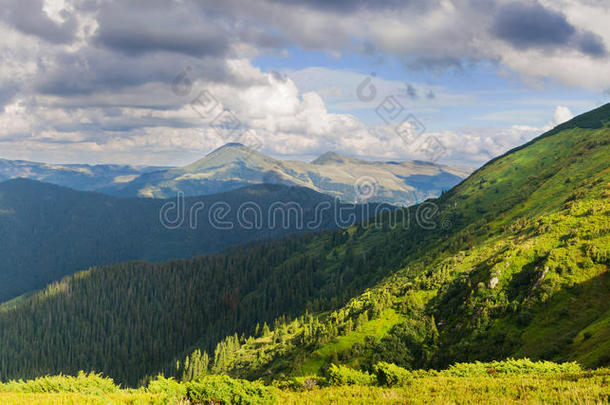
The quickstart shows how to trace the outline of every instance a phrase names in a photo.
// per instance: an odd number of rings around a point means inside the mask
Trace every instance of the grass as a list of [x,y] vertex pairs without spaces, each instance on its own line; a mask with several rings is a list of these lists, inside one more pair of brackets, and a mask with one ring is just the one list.
[[343,336],[338,337],[332,342],[323,346],[314,352],[306,361],[302,366],[301,375],[313,375],[318,374],[320,370],[331,358],[336,353],[338,354],[349,349],[356,343],[362,342],[366,336],[373,336],[379,339],[386,335],[389,330],[395,325],[404,320],[404,316],[390,308],[384,312],[380,318],[366,322],[359,330],[355,330]]
[[533,375],[494,377],[429,377],[420,379],[408,387],[391,389],[371,386],[363,387],[357,386],[329,387],[303,392],[294,392],[282,391],[279,395],[279,404],[368,404],[372,403],[387,404],[407,403],[412,404],[465,404],[469,403],[508,404],[571,403],[588,404],[607,403],[610,399],[609,372],[599,374],[587,373],[572,375],[546,377]]
[[162,395],[136,392],[121,392],[119,393],[98,395],[94,394],[68,393],[0,393],[0,402],[4,405],[66,405],[79,404],[91,405],[126,404],[133,405],[156,404],[163,404],[167,403]]
[[[590,364],[594,366],[605,366],[610,365],[610,309],[598,320],[592,323],[581,331],[574,339],[569,348],[569,353],[568,357],[583,364]],[[604,360],[604,355],[606,364],[602,364]]]
[[[610,288],[610,274],[603,271],[600,275],[578,285],[578,288],[560,291],[552,296],[532,322],[523,332],[522,337],[523,345],[517,353],[518,356],[529,356],[552,348],[553,342],[560,346],[562,340],[572,341],[579,331],[589,331],[601,338],[603,332],[594,326],[598,324],[608,326],[610,303],[608,299],[608,292]],[[586,366],[594,367],[597,360],[589,345],[581,346],[581,353],[587,353],[589,357],[575,357]],[[578,354],[572,347],[568,346],[567,354],[560,357],[573,357]]]
[[[610,399],[610,369],[600,369],[593,371],[580,371],[576,365],[558,365],[550,363],[532,363],[525,360],[510,360],[497,364],[498,373],[487,372],[482,376],[479,369],[488,365],[482,363],[460,364],[459,369],[469,375],[455,377],[456,371],[451,369],[435,374],[420,371],[413,372],[415,378],[402,387],[389,388],[372,385],[314,386],[309,389],[294,390],[260,386],[262,390],[254,390],[252,398],[242,395],[239,404],[265,404],[269,403],[286,404],[399,404],[466,404],[475,403],[498,404],[539,404],[543,403],[564,404],[572,403],[583,404],[609,403]],[[0,385],[0,403],[8,405],[39,404],[196,404],[176,395],[176,391],[185,394],[190,383],[181,383],[161,378],[160,383],[136,390],[119,389],[115,392],[24,392],[6,391],[6,385]],[[217,405],[234,403],[231,392],[241,391],[240,384],[252,385],[253,383],[218,376],[211,378],[224,382],[211,387],[205,379],[195,383],[195,386],[207,386],[206,390],[220,387],[222,396],[213,400]],[[508,370],[505,374],[502,367],[510,369],[511,365],[530,366],[529,370],[541,370],[538,374],[515,374]],[[34,384],[27,381],[16,383],[26,387],[38,386],[40,391],[46,388],[38,383]],[[72,380],[58,386],[72,388]],[[66,377],[48,377],[46,381],[55,381]],[[271,395],[256,397],[263,391],[267,391]],[[177,385],[185,388],[176,390]]]

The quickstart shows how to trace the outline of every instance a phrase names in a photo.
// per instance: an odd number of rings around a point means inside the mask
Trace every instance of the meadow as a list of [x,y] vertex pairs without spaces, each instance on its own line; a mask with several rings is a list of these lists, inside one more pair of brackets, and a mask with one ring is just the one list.
[[425,370],[410,371],[388,363],[379,363],[371,374],[342,366],[331,367],[324,377],[302,377],[274,381],[272,385],[236,379],[221,375],[208,375],[186,382],[160,376],[150,381],[147,386],[137,389],[121,389],[112,379],[93,373],[74,376],[51,376],[25,381],[12,381],[0,385],[0,403],[5,404],[253,404],[378,404],[477,403],[499,404],[514,403],[525,404],[558,403],[596,404],[610,402],[610,369],[584,370],[576,363],[533,362],[527,359],[515,360],[511,360],[483,363],[459,363],[443,371]]

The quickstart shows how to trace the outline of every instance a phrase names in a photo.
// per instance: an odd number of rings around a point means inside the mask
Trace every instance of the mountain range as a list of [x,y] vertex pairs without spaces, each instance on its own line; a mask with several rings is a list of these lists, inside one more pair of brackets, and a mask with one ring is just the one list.
[[85,191],[96,191],[120,197],[173,198],[182,193],[187,196],[216,194],[246,186],[258,184],[277,184],[304,187],[335,197],[346,203],[381,202],[399,205],[410,205],[438,195],[456,185],[471,172],[470,168],[462,166],[450,166],[418,161],[408,162],[385,162],[369,161],[345,156],[330,152],[324,154],[310,163],[298,161],[280,161],[238,143],[230,143],[213,151],[200,160],[184,167],[170,168],[123,166],[54,165],[16,161],[0,161],[0,179],[23,177],[47,182]]
[[[359,225],[327,232],[291,236],[275,241],[250,244],[223,253],[160,264],[133,262],[89,269],[66,278],[37,293],[0,306],[0,379],[29,377],[94,369],[131,386],[146,385],[149,377],[161,372],[185,381],[207,374],[224,374],[286,386],[316,381],[338,365],[371,373],[380,362],[393,363],[405,369],[443,369],[456,362],[528,357],[536,360],[575,361],[590,368],[610,365],[610,126],[610,103],[573,119],[486,164],[439,198],[378,215],[374,226]],[[494,378],[496,370],[482,370],[486,378]]]
[[165,167],[159,166],[104,165],[70,164],[54,164],[17,160],[0,159],[0,181],[19,178],[23,178],[40,181],[84,191],[94,191],[107,188],[112,189],[123,183],[131,181],[142,174],[165,169]]

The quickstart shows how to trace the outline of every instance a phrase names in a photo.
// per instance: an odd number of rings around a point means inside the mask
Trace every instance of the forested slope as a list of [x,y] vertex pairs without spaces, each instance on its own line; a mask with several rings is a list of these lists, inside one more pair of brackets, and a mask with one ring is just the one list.
[[356,207],[338,203],[331,198],[308,189],[275,185],[252,186],[216,195],[165,200],[137,199],[121,199],[95,193],[77,191],[31,180],[18,179],[0,183],[0,233],[2,240],[0,247],[0,303],[28,291],[41,288],[65,275],[97,265],[104,265],[133,260],[146,260],[156,262],[179,258],[189,258],[202,254],[221,251],[234,244],[274,238],[296,232],[308,232],[335,228],[339,225],[333,208],[344,207],[344,220],[351,213],[355,221],[374,212],[378,205]]
[[[609,365],[610,336],[606,327],[610,322],[610,171],[610,104],[571,121],[532,142],[489,163],[437,201],[439,227],[429,232],[436,242],[407,255],[404,262],[385,280],[337,311],[305,317],[279,325],[272,331],[241,342],[229,337],[218,346],[213,371],[223,370],[239,376],[254,378],[263,375],[306,375],[323,372],[330,363],[342,363],[370,371],[378,361],[387,361],[409,368],[443,368],[457,361],[502,359],[511,356],[561,361],[575,360],[588,367]],[[374,232],[369,230],[362,235],[363,239]]]
[[308,309],[316,312],[338,307],[367,286],[376,283],[384,274],[382,266],[375,269],[368,265],[369,261],[382,262],[384,258],[372,251],[367,259],[353,252],[337,257],[331,253],[335,246],[342,246],[349,237],[347,233],[336,233],[302,236],[254,246],[228,253],[203,257],[189,261],[175,261],[162,265],[134,262],[78,273],[17,304],[15,308],[0,310],[0,375],[2,379],[63,372],[75,372],[83,368],[100,371],[133,385],[146,375],[175,364],[172,360],[197,342],[210,349],[227,334],[253,332],[257,323],[271,322],[280,315],[297,315]]

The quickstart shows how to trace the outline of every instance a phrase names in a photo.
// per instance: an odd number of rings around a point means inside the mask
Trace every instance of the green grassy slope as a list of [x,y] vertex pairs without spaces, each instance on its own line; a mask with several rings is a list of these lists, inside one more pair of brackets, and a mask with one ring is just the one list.
[[388,308],[376,319],[363,323],[361,327],[346,333],[345,335],[339,336],[329,343],[314,351],[303,364],[299,374],[306,375],[313,375],[318,374],[324,365],[333,359],[337,354],[352,348],[356,343],[363,342],[366,337],[373,337],[379,339],[383,338],[394,325],[404,320],[404,316],[398,313],[391,308]]
[[[249,341],[241,345],[227,369],[236,375],[254,377],[267,369],[274,375],[304,375],[324,369],[320,363],[331,361],[370,368],[377,360],[391,361],[406,367],[444,367],[456,361],[501,359],[510,356],[528,356],[539,359],[576,360],[589,368],[609,364],[607,326],[610,322],[610,288],[608,271],[610,263],[610,141],[610,104],[577,118],[488,164],[435,202],[440,210],[434,219],[439,226],[420,238],[416,247],[408,246],[394,252],[395,257],[408,252],[390,277],[340,310],[279,326],[266,339],[268,343]],[[358,326],[361,332],[384,317],[375,307],[380,302],[404,319],[381,336],[372,333],[353,342],[352,326],[364,312],[370,319]],[[311,341],[303,338],[314,325],[323,324],[323,337]],[[361,237],[363,241],[376,232],[369,229]],[[393,233],[395,240],[401,240],[405,231]],[[349,340],[349,347],[336,343]],[[319,356],[331,352],[334,358]],[[278,335],[285,344],[278,344]]]

